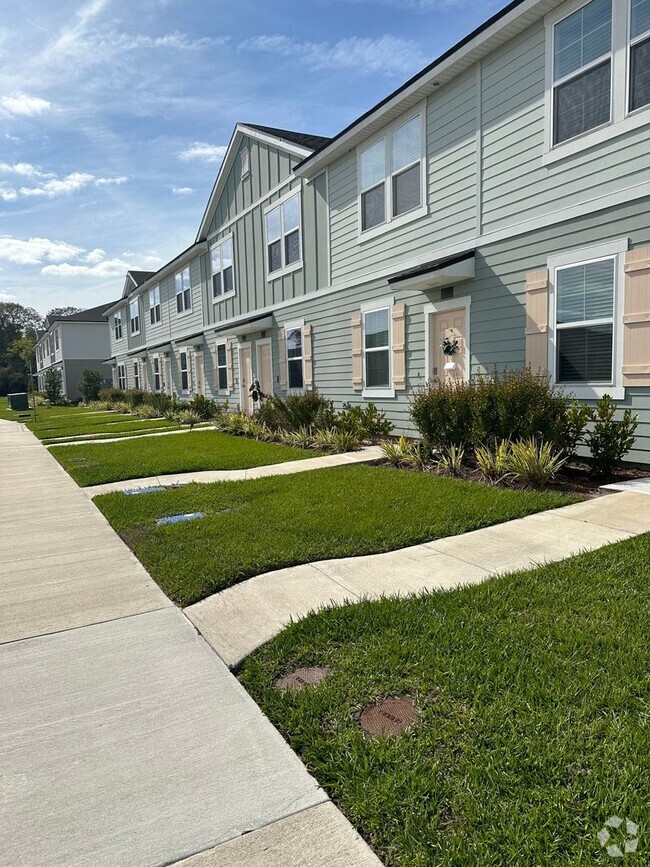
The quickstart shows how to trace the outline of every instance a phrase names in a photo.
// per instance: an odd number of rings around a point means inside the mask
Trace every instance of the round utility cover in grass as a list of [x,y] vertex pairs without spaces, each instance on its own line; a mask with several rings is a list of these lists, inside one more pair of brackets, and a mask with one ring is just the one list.
[[398,735],[404,733],[417,722],[419,714],[412,697],[389,697],[384,700],[364,708],[359,717],[359,724],[364,731],[373,736]]
[[318,667],[307,667],[298,669],[277,680],[274,686],[281,691],[296,691],[301,690],[309,686],[313,686],[319,684],[329,672],[328,668]]

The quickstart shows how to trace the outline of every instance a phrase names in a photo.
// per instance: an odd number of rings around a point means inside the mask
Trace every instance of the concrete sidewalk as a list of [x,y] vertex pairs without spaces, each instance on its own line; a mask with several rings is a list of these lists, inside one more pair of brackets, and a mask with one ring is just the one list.
[[561,559],[650,531],[650,507],[646,494],[618,493],[452,537],[383,554],[316,562],[263,574],[229,588],[185,609],[185,613],[228,665],[233,667],[258,647],[271,639],[290,622],[324,606],[384,595],[417,593],[427,590],[449,589],[466,584],[477,583],[489,577]]
[[280,863],[285,867],[377,867],[380,863],[334,806],[263,714],[181,611],[172,606],[87,498],[29,431],[0,420],[0,518],[4,527],[0,587],[2,618],[0,626],[0,826],[2,830],[1,867],[152,867],[184,860],[197,867]]
[[379,446],[369,446],[354,452],[327,455],[239,470],[213,470],[171,474],[139,478],[87,487],[83,489],[88,497],[93,498],[100,495],[117,491],[124,491],[162,486],[167,487],[195,482],[204,484],[228,481],[238,481],[290,474],[350,464],[369,463],[379,460],[382,454]]

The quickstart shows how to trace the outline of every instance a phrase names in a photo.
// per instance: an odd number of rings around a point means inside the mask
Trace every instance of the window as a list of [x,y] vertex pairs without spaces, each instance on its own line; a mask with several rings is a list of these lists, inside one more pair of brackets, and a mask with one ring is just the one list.
[[154,391],[159,392],[161,391],[161,372],[160,359],[158,356],[154,356],[152,361],[153,367]]
[[282,203],[266,211],[267,266],[269,275],[288,267],[301,261],[300,194],[296,193],[288,198]]
[[390,388],[390,312],[388,307],[381,309],[366,311],[363,315],[364,382],[364,388]]
[[285,326],[285,332],[287,359],[288,389],[302,389],[304,384],[303,365],[302,325],[290,326]]
[[131,301],[129,306],[130,324],[130,331],[131,335],[139,334],[140,330],[139,311],[139,302],[137,298]]
[[223,391],[228,389],[227,351],[226,343],[219,343],[216,347],[217,389]]
[[126,370],[125,365],[122,364],[117,366],[118,376],[118,388],[123,391],[126,390],[127,384],[126,374]]
[[55,347],[57,351],[58,351],[60,347],[59,338],[59,332],[57,328],[54,333],[55,343]]
[[409,213],[417,211],[423,205],[422,176],[422,127],[424,113],[420,112],[392,129],[382,138],[360,152],[359,159],[361,231],[366,231]]
[[180,313],[191,310],[192,305],[191,298],[190,269],[189,266],[175,275],[175,288],[177,312]]
[[249,174],[250,168],[250,152],[248,147],[243,147],[241,151],[240,157],[241,161],[241,177],[243,178]]
[[139,391],[140,388],[140,376],[139,363],[135,360],[133,365],[134,383],[134,388]]
[[160,290],[160,286],[156,286],[149,291],[149,304],[150,322],[152,326],[161,322],[161,311]]
[[211,254],[212,284],[213,300],[219,300],[225,296],[234,292],[233,259],[233,247],[232,238],[228,238],[223,242],[212,247]]
[[122,315],[121,311],[114,314],[114,330],[115,340],[120,340],[122,337]]
[[185,392],[189,391],[190,387],[189,358],[187,351],[180,351],[180,363],[179,365],[180,369],[181,391]]
[[631,0],[630,29],[630,75],[629,98],[629,110],[634,111],[644,106],[650,105],[650,0]]

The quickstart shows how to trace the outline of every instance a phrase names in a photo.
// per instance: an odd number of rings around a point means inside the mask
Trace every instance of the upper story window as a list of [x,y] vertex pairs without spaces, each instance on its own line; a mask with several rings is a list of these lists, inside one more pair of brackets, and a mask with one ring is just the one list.
[[57,328],[54,333],[55,345],[56,350],[58,351],[60,347],[59,332]]
[[136,298],[131,301],[129,307],[129,311],[130,331],[131,335],[139,334],[140,330],[139,305],[139,300]]
[[390,310],[387,306],[379,309],[364,311],[363,316],[364,387],[368,389],[377,388],[389,388],[391,383],[390,378]]
[[213,296],[213,300],[220,300],[225,296],[234,293],[233,252],[233,246],[232,237],[231,237],[212,247],[211,252],[212,290]]
[[115,340],[120,340],[122,337],[122,315],[121,311],[114,314],[114,332]]
[[152,326],[161,322],[161,311],[160,290],[160,286],[156,286],[149,291],[149,306],[150,322]]
[[360,198],[360,225],[363,232],[393,221],[403,215],[418,211],[423,206],[423,110],[406,121],[394,126],[380,139],[359,152]]
[[572,0],[547,17],[549,47],[547,55],[547,135],[548,149],[558,147],[558,158],[650,121],[646,114],[639,115],[638,110],[650,106],[650,0],[591,0],[585,3]]
[[177,312],[181,313],[185,311],[191,310],[192,305],[190,275],[190,267],[188,266],[175,275],[175,288]]
[[248,147],[243,147],[240,153],[241,167],[241,177],[244,178],[249,174],[250,170],[250,152]]
[[281,202],[268,208],[265,215],[266,221],[267,266],[269,277],[291,266],[298,266],[301,262],[301,214],[300,193],[294,193]]

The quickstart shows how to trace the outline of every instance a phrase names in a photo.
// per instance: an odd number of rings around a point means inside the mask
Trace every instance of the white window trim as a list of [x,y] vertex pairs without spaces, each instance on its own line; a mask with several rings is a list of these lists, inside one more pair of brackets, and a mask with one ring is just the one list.
[[548,165],[601,143],[650,124],[650,104],[629,112],[629,80],[630,64],[629,33],[631,0],[612,0],[611,107],[610,122],[553,146],[553,75],[554,31],[555,25],[587,4],[591,0],[569,0],[544,18],[546,32],[545,39],[545,98],[544,151],[541,164]]
[[[286,322],[283,326],[285,337],[285,350],[286,372],[287,379],[286,384],[287,388],[285,393],[299,395],[305,393],[304,341],[304,318]],[[289,367],[288,344],[286,337],[288,330],[299,330],[301,335],[301,363],[303,384],[301,388],[289,388]]]
[[[265,346],[269,347],[271,370],[272,392],[270,396],[273,396],[274,392],[273,356],[273,350],[272,339],[270,338],[264,338],[256,341],[255,351],[256,371],[257,375],[256,377],[261,383],[260,374],[261,369],[260,356],[260,349]],[[303,360],[303,382],[304,380],[304,358]],[[288,374],[288,367],[287,369],[287,376]]]
[[[126,364],[122,363],[117,365],[117,376],[118,388],[123,391],[126,391],[128,387],[128,381],[126,368]],[[122,387],[121,381],[123,380],[124,385]],[[122,370],[124,374],[120,374],[120,370]]]
[[[179,394],[188,395],[192,393],[193,389],[192,362],[192,353],[189,347],[178,347],[178,378]],[[183,369],[186,372],[188,385],[186,389],[182,387],[182,379]],[[186,368],[181,368],[181,357],[184,353],[186,357]]]
[[[263,216],[264,224],[264,250],[266,281],[270,282],[303,268],[303,224],[302,199],[302,188],[295,188],[287,193],[264,208]],[[269,265],[268,250],[269,244],[267,236],[267,222],[266,217],[269,212],[279,207],[296,195],[299,197],[299,226],[300,248],[300,259],[273,272],[268,271]],[[285,254],[284,241],[286,236],[283,231],[282,214],[281,216],[281,237],[280,235],[282,259],[284,262]]]
[[432,318],[433,314],[459,309],[465,309],[465,326],[466,330],[465,341],[466,345],[465,356],[465,364],[466,376],[465,381],[469,381],[471,377],[471,323],[470,319],[471,313],[471,296],[466,295],[432,303],[428,303],[423,306],[423,313],[425,317],[425,355],[423,371],[424,375],[424,381],[427,382],[433,379],[433,363],[432,350],[434,339],[432,328]]
[[134,387],[136,390],[140,390],[141,386],[141,375],[140,364],[138,360],[134,360],[133,365]]
[[[174,286],[175,294],[174,299],[176,314],[178,316],[183,316],[192,312],[193,306],[193,290],[191,272],[191,267],[189,264],[179,270],[174,272]],[[183,310],[179,312],[177,299],[179,295],[184,295],[184,291],[182,288],[180,293],[176,288],[176,276],[183,273],[186,269],[189,273],[189,281],[190,303],[189,307],[185,307],[183,300]]]
[[[160,293],[160,285],[158,284],[150,289],[148,294],[149,308],[149,324],[153,327],[162,324],[162,307]],[[159,318],[151,322],[151,314],[157,307],[159,310]],[[158,299],[156,303],[152,303],[152,299],[155,301],[154,293],[158,292]]]
[[[596,245],[569,251],[549,257],[547,263],[549,271],[549,309],[548,344],[549,372],[552,382],[563,388],[571,395],[578,399],[600,399],[607,393],[615,400],[625,399],[625,388],[623,384],[623,351],[624,329],[623,321],[625,280],[625,253],[629,247],[629,238],[623,238]],[[557,268],[582,264],[600,259],[612,258],[616,256],[614,304],[613,315],[613,379],[611,385],[574,385],[556,382],[556,322],[557,300],[555,288],[555,273]]]
[[[163,366],[160,354],[156,354],[151,357],[152,377],[152,389],[154,393],[160,393],[164,391],[163,372]],[[159,387],[156,389],[156,377],[155,362],[158,362],[158,373]]]
[[[139,300],[140,299],[136,298],[129,302],[129,332],[130,336],[136,336],[140,334],[140,305]],[[135,317],[132,316],[132,305],[137,305],[137,312]],[[133,329],[133,322],[137,320],[137,329]]]
[[365,335],[365,314],[372,312],[388,309],[388,345],[389,371],[389,383],[393,382],[392,335],[392,308],[394,304],[394,295],[362,303],[359,308],[362,315],[361,342],[362,354],[362,374],[363,380],[362,397],[370,400],[395,397],[395,390],[392,386],[384,387],[366,387],[366,358]]
[[[124,308],[122,308],[114,314],[113,319],[113,330],[114,338],[116,342],[123,339],[123,326],[122,313]],[[118,325],[119,327],[119,336],[117,335]]]
[[[215,344],[215,369],[216,373],[215,380],[215,392],[220,395],[230,395],[230,390],[228,387],[228,340],[218,340]],[[226,372],[226,388],[219,388],[219,370],[220,366],[218,363],[218,346],[224,346],[226,355],[225,365],[223,367]]]
[[[427,102],[425,100],[383,129],[382,132],[367,140],[357,147],[357,230],[359,242],[362,243],[429,214],[427,198],[427,181],[426,177],[427,163],[426,135],[427,119]],[[421,206],[392,218],[392,176],[390,138],[395,130],[419,114],[421,122],[421,155],[420,162]],[[385,222],[369,229],[363,230],[362,223],[361,154],[381,139],[385,139]]]
[[[224,236],[210,246],[209,251],[210,277],[210,294],[213,305],[232,297],[236,294],[235,271],[234,263],[235,253],[234,235],[232,233]],[[214,275],[212,268],[212,253],[215,248],[218,248],[230,240],[232,247],[232,266],[233,290],[215,297],[213,293],[213,284],[212,279]],[[223,268],[220,273],[222,274],[222,287],[223,285]]]

